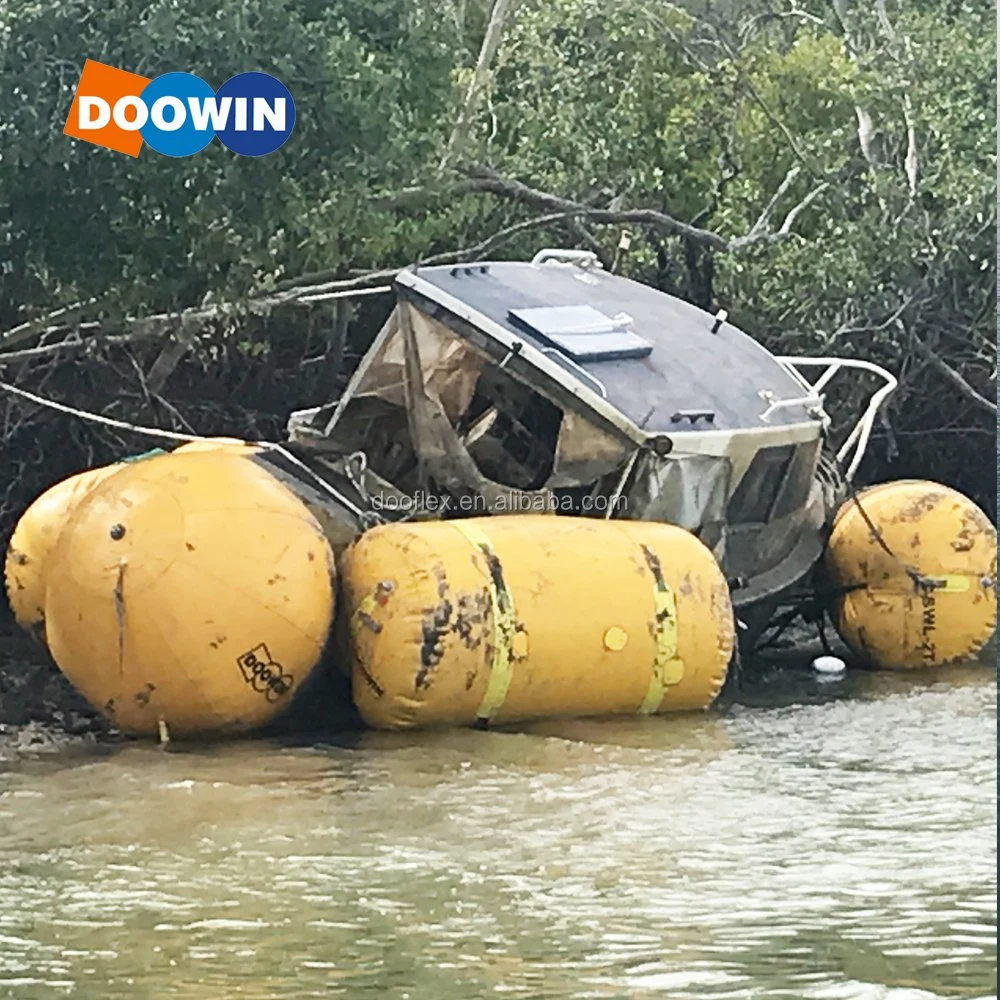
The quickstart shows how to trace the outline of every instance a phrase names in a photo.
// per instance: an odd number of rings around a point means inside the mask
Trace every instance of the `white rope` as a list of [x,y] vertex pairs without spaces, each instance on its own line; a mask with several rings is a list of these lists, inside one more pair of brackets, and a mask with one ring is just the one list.
[[119,429],[151,437],[186,442],[210,440],[204,436],[188,434],[141,426],[75,408],[59,402],[41,397],[28,391],[4,382],[0,382],[0,390],[19,396],[36,404],[92,422]]
[[[50,400],[0,380],[0,390],[13,394],[45,407],[88,421],[150,437],[182,442],[212,441],[211,437],[170,431],[138,425],[75,408],[54,400]],[[370,517],[379,522],[383,520],[372,512],[366,512],[355,505],[280,443],[261,441],[245,442],[263,450],[277,452],[297,468],[308,475],[320,488],[363,520]]]

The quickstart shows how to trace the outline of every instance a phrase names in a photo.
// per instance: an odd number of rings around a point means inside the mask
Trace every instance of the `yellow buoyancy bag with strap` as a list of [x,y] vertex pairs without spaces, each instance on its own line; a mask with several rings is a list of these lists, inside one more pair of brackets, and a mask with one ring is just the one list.
[[340,569],[348,627],[355,702],[367,724],[381,728],[498,723],[545,717],[653,713],[705,708],[723,685],[734,644],[734,618],[726,582],[712,554],[691,532],[661,523],[525,515],[388,525],[366,532],[343,556]]
[[996,627],[997,533],[987,516],[967,496],[934,482],[908,480],[879,484],[844,502],[833,523],[824,564],[834,588],[841,591],[830,611],[839,634],[851,649],[875,667],[904,670],[972,660],[993,636]]

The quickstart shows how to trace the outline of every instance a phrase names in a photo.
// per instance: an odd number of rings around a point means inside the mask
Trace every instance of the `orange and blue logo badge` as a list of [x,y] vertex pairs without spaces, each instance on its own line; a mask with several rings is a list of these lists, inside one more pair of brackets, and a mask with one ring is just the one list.
[[256,157],[276,151],[287,140],[295,123],[295,104],[288,89],[274,77],[262,72],[244,72],[233,77],[215,91],[204,80],[187,72],[172,72],[151,79],[87,59],[63,130],[65,135],[136,157],[144,144],[163,155],[180,158],[200,151],[216,137],[235,154]]

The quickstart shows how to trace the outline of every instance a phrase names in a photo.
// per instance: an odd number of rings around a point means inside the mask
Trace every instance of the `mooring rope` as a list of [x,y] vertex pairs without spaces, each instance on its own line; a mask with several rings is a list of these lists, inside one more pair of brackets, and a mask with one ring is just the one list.
[[0,390],[28,400],[34,403],[84,420],[151,437],[184,442],[209,440],[203,436],[170,431],[138,425],[102,415],[78,409],[56,401],[45,398],[5,382],[0,382]]
[[858,495],[853,486],[848,484],[850,497],[868,527],[872,537],[884,552],[893,560],[897,562],[918,590],[931,591],[935,589],[937,585],[935,581],[919,573],[911,567],[889,547],[881,531],[874,523],[864,508]]
[[[186,443],[213,440],[210,436],[170,431],[159,428],[144,426],[76,408],[41,396],[0,380],[0,390],[25,399],[38,405],[87,421],[153,438]],[[365,523],[382,523],[383,519],[376,512],[362,510],[332,486],[300,459],[280,443],[267,441],[253,441],[246,444],[279,454],[301,471],[307,474],[323,491],[345,506]]]
[[[0,381],[0,390],[25,399],[38,405],[88,421],[149,437],[186,443],[211,440],[208,436],[171,431],[136,424],[83,410],[46,398],[8,383]],[[898,563],[917,587],[927,590],[934,590],[934,581],[923,576],[909,566],[891,550],[880,531],[869,516],[852,484],[847,483],[848,494],[868,527],[873,538],[889,557]],[[278,443],[263,441],[249,442],[263,449],[277,452],[303,470],[327,492],[333,495],[341,502],[346,502],[344,498],[303,462]],[[355,514],[367,513],[355,508]],[[824,541],[824,551],[829,540],[828,536]]]

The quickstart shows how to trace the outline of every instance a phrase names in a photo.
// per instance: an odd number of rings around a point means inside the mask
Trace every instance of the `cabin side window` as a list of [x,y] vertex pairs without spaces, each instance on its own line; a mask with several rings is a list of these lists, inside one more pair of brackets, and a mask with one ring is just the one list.
[[783,518],[805,505],[808,501],[816,472],[819,457],[820,443],[818,439],[814,441],[801,444],[795,447],[795,454],[781,485],[771,516],[775,518]]
[[492,486],[534,494],[529,500],[541,511],[555,502],[563,513],[587,513],[597,508],[592,498],[614,488],[635,447],[593,424],[587,413],[564,409],[540,389],[520,378],[481,348],[460,335],[439,318],[402,303],[394,312],[364,368],[358,374],[335,426],[338,443],[345,451],[364,451],[369,471],[406,494],[430,487],[457,496],[494,493]]

